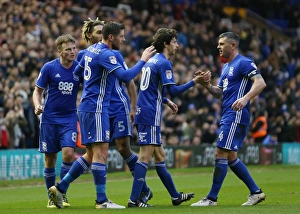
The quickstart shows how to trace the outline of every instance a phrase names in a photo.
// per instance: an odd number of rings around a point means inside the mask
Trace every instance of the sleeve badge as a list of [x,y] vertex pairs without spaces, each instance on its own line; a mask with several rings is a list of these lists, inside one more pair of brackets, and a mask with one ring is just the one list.
[[115,56],[110,56],[109,59],[112,65],[113,64],[117,64],[117,61]]
[[165,75],[166,73],[166,78],[169,79],[173,78],[172,77],[172,71],[170,70],[166,70]]

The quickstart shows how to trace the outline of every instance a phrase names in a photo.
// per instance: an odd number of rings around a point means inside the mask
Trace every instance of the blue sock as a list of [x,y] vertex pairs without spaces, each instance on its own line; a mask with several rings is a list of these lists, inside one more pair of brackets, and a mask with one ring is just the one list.
[[138,198],[142,190],[142,188],[145,182],[145,179],[148,168],[148,164],[143,162],[138,162],[140,161],[136,162],[134,173],[134,178],[131,192],[130,199],[132,201],[137,201]]
[[91,168],[94,179],[94,182],[96,190],[96,199],[97,203],[101,203],[100,204],[106,201],[107,201],[106,190],[106,180],[107,168],[105,164],[100,163],[96,162],[92,162],[92,164]]
[[213,176],[213,181],[211,189],[207,197],[212,200],[217,201],[217,197],[222,185],[227,173],[228,169],[228,160],[226,159],[219,158],[215,160],[215,164]]
[[71,167],[73,163],[73,162],[70,163],[66,162],[62,162],[62,164],[60,172],[60,179],[62,180],[65,175],[67,174]]
[[259,188],[254,181],[249,172],[247,168],[242,161],[238,158],[233,161],[229,163],[229,166],[233,172],[234,172],[236,176],[244,182],[250,191],[251,195],[252,194],[256,192],[260,192],[260,190]]
[[[50,187],[55,185],[56,178],[55,169],[56,168],[44,168],[44,178],[47,190],[47,192],[49,191],[48,190]],[[49,193],[48,196],[50,199],[49,195]]]
[[162,182],[168,191],[173,200],[178,198],[180,193],[177,191],[172,178],[166,167],[165,163],[163,162],[157,162],[159,163],[155,163],[155,165],[156,171]]
[[136,162],[138,161],[138,156],[134,153],[132,152],[131,154],[125,161],[129,168],[131,173],[133,174]]
[[66,193],[67,190],[71,182],[72,182],[76,179],[82,174],[84,173],[86,169],[88,169],[90,165],[88,163],[83,157],[79,157],[72,165],[72,166],[68,172],[58,184],[57,187],[61,193]]
[[[132,175],[134,176],[134,171],[135,165],[138,160],[138,156],[134,153],[132,152],[130,156],[130,157],[125,160],[130,170]],[[142,188],[142,192],[147,192],[149,191],[149,187],[148,189],[147,185],[145,181],[144,184]]]

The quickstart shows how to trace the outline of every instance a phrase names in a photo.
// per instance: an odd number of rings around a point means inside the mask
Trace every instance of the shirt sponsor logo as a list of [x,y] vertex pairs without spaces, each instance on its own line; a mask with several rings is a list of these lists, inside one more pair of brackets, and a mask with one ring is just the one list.
[[227,90],[228,84],[228,80],[226,77],[223,81],[223,91]]
[[58,89],[59,90],[60,90],[63,95],[72,95],[72,93],[74,85],[72,82],[59,82]]

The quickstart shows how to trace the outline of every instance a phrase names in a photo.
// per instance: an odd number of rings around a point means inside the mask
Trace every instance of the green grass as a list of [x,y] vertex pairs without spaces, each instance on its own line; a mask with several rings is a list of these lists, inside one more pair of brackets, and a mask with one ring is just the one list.
[[[255,206],[247,207],[242,207],[241,204],[247,200],[248,190],[244,184],[229,170],[229,171],[219,195],[218,206],[214,207],[191,207],[190,204],[197,201],[208,193],[211,185],[212,167],[200,168],[178,169],[171,169],[169,170],[172,175],[178,191],[191,192],[195,192],[195,198],[178,206],[172,206],[169,194],[164,187],[153,169],[149,170],[147,176],[147,183],[154,193],[153,199],[148,202],[156,206],[153,208],[139,208],[120,210],[97,210],[94,208],[95,192],[93,182],[93,178],[91,174],[85,174],[72,183],[68,192],[68,198],[72,206],[64,209],[46,209],[47,200],[45,187],[43,183],[43,179],[34,179],[18,181],[0,181],[0,213],[11,213],[15,214],[22,213],[38,214],[61,213],[71,214],[78,213],[82,214],[87,213],[115,213],[132,214],[144,212],[142,214],[187,214],[191,213],[220,214],[228,213],[233,214],[237,213],[242,214],[287,213],[300,213],[300,166],[274,165],[270,166],[248,166],[250,172],[255,180],[267,195],[267,200]],[[126,206],[131,191],[132,179],[129,172],[109,173],[107,177],[107,194],[110,199],[115,202]]]

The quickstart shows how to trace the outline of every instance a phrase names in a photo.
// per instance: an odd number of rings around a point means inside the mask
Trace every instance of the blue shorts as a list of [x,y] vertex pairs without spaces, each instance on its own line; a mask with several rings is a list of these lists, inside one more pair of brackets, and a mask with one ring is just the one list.
[[91,144],[97,142],[110,142],[110,134],[109,117],[107,113],[100,113],[82,112],[78,112],[78,115],[80,126],[82,141],[82,145],[86,145]]
[[111,141],[113,141],[115,139],[124,137],[128,136],[132,136],[132,125],[130,122],[130,117],[127,113],[127,115],[124,113],[110,118],[110,123],[111,137]]
[[42,153],[56,153],[60,152],[63,147],[70,147],[75,148],[76,146],[77,134],[77,128],[76,123],[72,124],[49,124],[41,123],[40,126],[39,147],[39,151]]
[[231,123],[227,124],[222,124],[220,128],[220,133],[218,137],[217,143],[217,147],[222,148],[227,150],[236,151],[242,147],[242,145],[244,138],[245,138],[248,131],[248,126],[240,124],[234,123]]
[[161,141],[161,130],[159,126],[154,126],[139,124],[137,124],[138,140],[140,146],[145,145],[152,145],[161,146],[162,142]]

